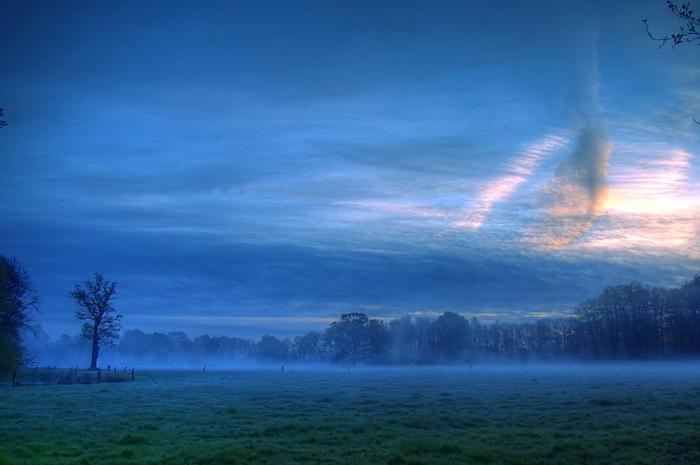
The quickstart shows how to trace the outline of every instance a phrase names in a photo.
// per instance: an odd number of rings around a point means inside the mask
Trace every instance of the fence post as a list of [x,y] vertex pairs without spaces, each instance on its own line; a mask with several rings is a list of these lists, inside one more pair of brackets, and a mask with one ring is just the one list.
[[13,369],[12,378],[12,387],[15,387],[16,385],[16,378],[17,374],[16,369]]
[[98,385],[101,381],[101,371],[98,370],[97,375],[97,379]]
[[131,375],[132,383],[135,380],[134,375],[134,369],[132,366]]

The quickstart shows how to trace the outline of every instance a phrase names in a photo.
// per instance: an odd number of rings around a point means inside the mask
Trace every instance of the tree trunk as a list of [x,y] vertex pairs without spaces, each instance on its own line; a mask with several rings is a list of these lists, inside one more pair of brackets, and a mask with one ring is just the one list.
[[98,325],[94,324],[93,328],[91,357],[90,370],[97,370],[97,361],[99,354],[99,346]]

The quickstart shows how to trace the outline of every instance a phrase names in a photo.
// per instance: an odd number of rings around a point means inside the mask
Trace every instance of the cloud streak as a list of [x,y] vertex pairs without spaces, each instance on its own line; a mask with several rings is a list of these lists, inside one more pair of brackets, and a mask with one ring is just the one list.
[[562,148],[566,145],[568,139],[559,135],[550,134],[525,148],[512,162],[505,170],[507,174],[487,183],[480,191],[475,200],[468,206],[463,218],[456,223],[456,227],[463,227],[473,230],[481,228],[497,204],[504,202],[514,194],[520,186],[527,181],[544,158]]
[[698,199],[696,195],[691,192],[688,179],[691,157],[690,153],[680,148],[672,148],[649,144],[650,148],[656,152],[650,157],[635,166],[624,167],[617,172],[611,174],[610,180],[611,184],[610,195],[605,206],[607,210],[620,213],[639,214],[666,214],[688,209],[697,203]]

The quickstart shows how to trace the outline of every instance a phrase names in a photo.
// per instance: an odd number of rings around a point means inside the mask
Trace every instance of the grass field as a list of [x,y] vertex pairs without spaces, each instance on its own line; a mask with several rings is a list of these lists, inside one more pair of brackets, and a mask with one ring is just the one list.
[[157,372],[137,373],[136,383],[0,387],[0,464],[56,464],[375,464],[700,464],[700,367],[696,365],[643,365],[593,369],[577,367],[483,367],[449,369],[318,371],[289,368],[283,373],[279,369],[214,372]]

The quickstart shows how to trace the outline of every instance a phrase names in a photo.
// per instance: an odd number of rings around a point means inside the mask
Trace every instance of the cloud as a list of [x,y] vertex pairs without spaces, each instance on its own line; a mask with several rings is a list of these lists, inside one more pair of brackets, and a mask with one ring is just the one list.
[[[655,144],[647,144],[646,151],[652,150],[654,153],[631,166],[622,167],[617,172],[611,173],[610,180],[611,184],[609,197],[605,205],[606,209],[614,212],[634,214],[665,214],[687,209],[697,202],[698,198],[691,191],[688,178],[690,167],[691,154],[687,151],[680,148],[672,148]],[[643,153],[643,148],[639,147],[637,151]]]
[[374,213],[381,218],[386,218],[386,216],[393,216],[414,218],[441,219],[447,218],[450,214],[446,211],[441,209],[428,207],[420,204],[404,201],[393,201],[389,200],[385,201],[377,200],[355,200],[353,201],[341,201],[337,202],[338,205],[356,208],[363,212],[370,212]]
[[467,212],[461,220],[455,224],[459,227],[464,227],[475,230],[481,228],[496,204],[506,201],[522,184],[526,182],[536,168],[545,157],[567,145],[567,139],[559,135],[550,134],[538,141],[526,147],[506,169],[507,174],[487,183],[481,190],[474,202],[467,207]]
[[599,226],[592,229],[580,246],[589,250],[598,249],[617,253],[657,255],[677,254],[687,257],[700,258],[700,248],[697,243],[698,225],[700,221],[700,196],[697,192],[698,187],[690,177],[692,155],[686,150],[664,144],[647,143],[642,145],[634,144],[621,148],[621,154],[625,159],[625,163],[611,167],[609,194],[605,203],[605,213]]
[[532,235],[538,248],[555,249],[568,245],[582,236],[590,227],[595,219],[603,212],[608,193],[607,172],[612,145],[600,123],[589,122],[581,128],[573,152],[559,164],[553,178],[546,188],[545,196],[546,214]]
[[[64,320],[66,331],[76,328],[71,316],[74,310],[67,294],[74,284],[98,270],[120,284],[118,306],[132,326],[158,330],[164,325],[152,317],[166,314],[175,317],[194,315],[209,317],[244,317],[230,324],[254,326],[253,318],[299,317],[300,328],[304,317],[323,318],[354,310],[380,316],[395,316],[419,310],[500,313],[504,318],[510,312],[566,310],[604,285],[617,282],[620,275],[629,276],[634,268],[626,263],[611,265],[600,260],[570,260],[513,252],[497,254],[491,248],[474,249],[468,254],[457,248],[438,250],[394,243],[394,253],[351,250],[342,246],[325,249],[288,245],[252,244],[199,235],[134,232],[97,229],[89,225],[33,223],[24,223],[21,228],[7,228],[7,220],[0,223],[0,236],[9,254],[18,256],[28,268],[43,299],[45,316]],[[644,270],[648,280],[657,276],[658,263]]]
[[[125,313],[157,329],[166,322],[147,319],[152,315],[202,316],[213,329],[232,316],[231,326],[268,327],[281,315],[328,318],[350,309],[379,315],[449,310],[502,316],[566,309],[605,286],[634,278],[663,285],[698,268],[698,172],[691,155],[700,151],[694,116],[699,116],[697,59],[676,58],[683,50],[662,54],[641,38],[625,10],[619,16],[601,15],[594,4],[511,5],[507,32],[486,43],[481,40],[502,18],[483,22],[488,5],[419,9],[420,14],[399,15],[389,6],[378,13],[348,15],[348,9],[292,9],[277,16],[258,10],[201,16],[176,8],[158,31],[126,10],[64,11],[38,17],[32,8],[22,8],[21,21],[2,31],[10,42],[32,46],[0,50],[8,68],[5,105],[12,123],[0,136],[0,253],[16,255],[29,267],[45,303],[42,318],[76,331],[67,293],[75,282],[99,270],[123,284],[119,300]],[[192,30],[194,20],[202,29],[183,40],[182,30]],[[37,38],[47,34],[58,37],[51,47]],[[132,50],[123,43],[153,45]],[[608,167],[611,139],[616,152]],[[596,18],[602,21],[598,48]],[[279,42],[280,31],[291,39]]]

